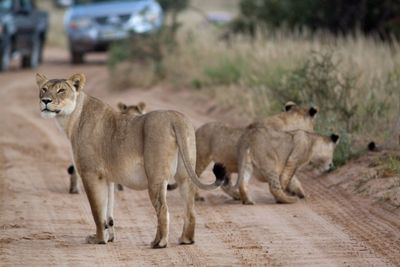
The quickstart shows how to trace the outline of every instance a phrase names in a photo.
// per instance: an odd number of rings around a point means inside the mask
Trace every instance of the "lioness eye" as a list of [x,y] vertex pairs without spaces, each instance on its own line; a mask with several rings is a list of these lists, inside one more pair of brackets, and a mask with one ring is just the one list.
[[60,89],[56,92],[58,93],[61,94],[59,93],[64,93],[65,91],[65,89],[61,89],[63,88]]
[[42,92],[45,93],[47,90],[47,88],[42,88]]

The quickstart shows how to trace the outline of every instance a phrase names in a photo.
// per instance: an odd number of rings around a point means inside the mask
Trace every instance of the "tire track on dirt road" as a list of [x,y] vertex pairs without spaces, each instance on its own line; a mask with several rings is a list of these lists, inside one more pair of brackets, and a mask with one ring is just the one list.
[[[362,200],[343,195],[340,190],[329,188],[329,184],[306,178],[302,179],[306,190],[312,193],[308,200],[291,205],[276,205],[266,185],[251,184],[251,192],[257,204],[250,207],[232,202],[219,190],[203,193],[207,201],[196,204],[197,219],[196,242],[193,246],[178,246],[177,241],[182,229],[183,219],[183,206],[178,190],[168,193],[168,202],[171,219],[169,245],[168,249],[158,250],[150,249],[150,243],[154,236],[156,227],[155,213],[146,191],[132,191],[128,189],[116,193],[115,219],[116,223],[116,241],[103,246],[85,244],[85,237],[96,230],[87,198],[83,191],[80,195],[68,195],[68,176],[64,168],[71,162],[68,142],[52,121],[42,120],[39,115],[36,85],[34,79],[35,72],[24,71],[0,75],[0,81],[4,90],[0,91],[0,159],[0,265],[13,266],[17,265],[152,266],[361,266],[400,265],[399,216],[370,206]],[[217,104],[204,99],[198,100],[191,91],[176,91],[161,87],[149,90],[135,90],[120,92],[110,90],[109,77],[106,66],[98,63],[71,67],[66,63],[68,56],[66,52],[51,48],[46,53],[45,62],[38,71],[44,73],[50,78],[65,78],[76,72],[84,72],[87,76],[86,91],[114,106],[119,100],[128,103],[146,102],[150,108],[176,109],[187,115],[195,125],[218,119],[227,121],[232,114],[207,113]]]
[[323,216],[328,218],[339,225],[344,228],[345,233],[361,243],[366,245],[370,251],[378,257],[388,259],[385,263],[400,266],[400,228],[394,225],[383,217],[377,216],[373,213],[369,212],[369,209],[376,209],[363,203],[364,200],[354,201],[353,198],[346,193],[333,188],[328,188],[316,179],[304,178],[303,180],[306,187],[312,194],[309,203],[311,209],[316,211]]

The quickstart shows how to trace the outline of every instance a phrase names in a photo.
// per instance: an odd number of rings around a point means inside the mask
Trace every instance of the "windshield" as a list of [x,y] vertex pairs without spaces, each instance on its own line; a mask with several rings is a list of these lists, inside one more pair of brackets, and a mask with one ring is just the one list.
[[0,9],[1,11],[10,10],[12,8],[12,4],[13,0],[0,0]]
[[103,3],[120,2],[131,2],[140,1],[138,0],[75,0],[74,3],[76,5],[84,4],[99,3]]

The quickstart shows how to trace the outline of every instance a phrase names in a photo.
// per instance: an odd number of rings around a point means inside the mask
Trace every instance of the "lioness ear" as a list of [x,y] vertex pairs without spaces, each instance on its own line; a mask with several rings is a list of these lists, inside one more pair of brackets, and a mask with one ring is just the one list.
[[119,102],[117,106],[118,106],[118,107],[121,112],[126,110],[127,108],[128,107],[124,104],[120,102]]
[[144,114],[144,112],[146,105],[144,102],[139,102],[137,105],[137,110],[140,112],[138,113]]
[[296,106],[296,103],[295,103],[291,101],[290,101],[286,103],[284,107],[286,112],[290,111],[292,107]]
[[332,142],[336,144],[338,143],[339,137],[339,136],[335,134],[331,134],[331,136],[330,137]]
[[85,84],[86,80],[86,78],[84,74],[80,73],[79,74],[75,74],[70,77],[69,79],[72,83],[76,90],[77,91],[78,91],[82,90]]
[[309,110],[309,115],[312,117],[316,117],[314,116],[318,113],[318,109],[314,107],[311,107]]
[[47,77],[44,74],[38,73],[36,75],[36,82],[39,87],[40,87],[48,81]]

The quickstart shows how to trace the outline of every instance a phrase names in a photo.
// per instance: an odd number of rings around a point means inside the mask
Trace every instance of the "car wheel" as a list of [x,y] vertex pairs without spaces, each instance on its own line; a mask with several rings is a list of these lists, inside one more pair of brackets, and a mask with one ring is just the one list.
[[1,43],[0,54],[0,71],[4,71],[8,70],[10,62],[11,56],[11,44],[10,37],[5,35],[3,41],[2,45]]
[[31,53],[22,57],[22,67],[25,68],[35,68],[39,65],[40,59],[40,55],[42,47],[42,43],[38,35],[34,35],[32,43]]
[[71,63],[74,64],[80,64],[84,63],[84,53],[72,50],[70,52],[71,59]]
[[43,43],[44,45],[42,38],[40,41],[39,59],[39,64],[42,64],[43,62],[43,51],[44,47]]

